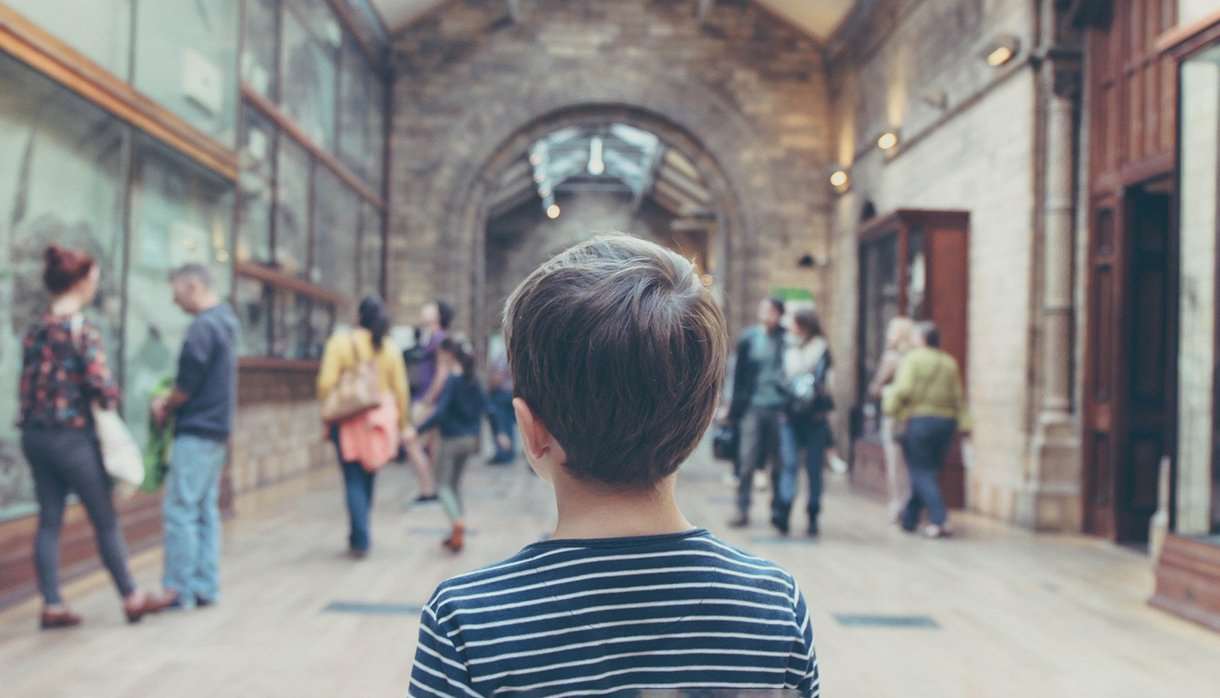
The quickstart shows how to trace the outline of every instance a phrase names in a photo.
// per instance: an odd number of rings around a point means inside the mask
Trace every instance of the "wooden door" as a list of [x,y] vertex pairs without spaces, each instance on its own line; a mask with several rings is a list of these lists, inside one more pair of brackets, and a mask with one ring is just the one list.
[[1088,532],[1124,543],[1146,543],[1149,522],[1156,509],[1159,465],[1163,456],[1173,457],[1175,438],[1177,349],[1176,342],[1177,246],[1170,213],[1170,195],[1140,186],[1131,190],[1121,199],[1103,199],[1095,204],[1089,251],[1089,294],[1085,397],[1085,527]]
[[1108,198],[1095,202],[1092,212],[1092,223],[1088,251],[1088,292],[1084,403],[1084,439],[1085,479],[1084,524],[1086,532],[1112,538],[1115,533],[1114,504],[1115,438],[1120,429],[1121,405],[1118,368],[1122,361],[1121,312],[1123,289],[1121,269],[1123,247],[1121,238],[1120,210],[1115,200]]
[[1128,350],[1123,383],[1124,424],[1116,466],[1119,477],[1115,481],[1115,519],[1117,540],[1125,542],[1147,543],[1150,521],[1157,507],[1159,465],[1163,456],[1174,457],[1177,385],[1176,316],[1177,275],[1177,247],[1170,212],[1169,194],[1138,188],[1127,197],[1127,301],[1123,312]]

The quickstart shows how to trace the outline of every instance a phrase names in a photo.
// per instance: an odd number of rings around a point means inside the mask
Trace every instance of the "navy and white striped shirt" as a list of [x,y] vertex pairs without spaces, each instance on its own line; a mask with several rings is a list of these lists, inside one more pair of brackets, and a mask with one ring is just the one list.
[[702,529],[685,533],[631,538],[546,541],[529,546],[508,561],[443,582],[425,607],[410,688],[410,696],[482,696],[497,695],[594,696],[653,689],[787,689],[808,697],[819,695],[819,678],[809,612],[792,575],[770,563],[737,551]]

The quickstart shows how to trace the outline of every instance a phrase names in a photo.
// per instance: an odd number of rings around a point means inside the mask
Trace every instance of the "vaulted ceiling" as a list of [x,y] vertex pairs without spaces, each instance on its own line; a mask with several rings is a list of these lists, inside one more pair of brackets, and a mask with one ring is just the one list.
[[[856,0],[754,0],[816,38],[824,39],[830,36]],[[443,0],[373,0],[374,4],[381,13],[390,31],[403,27],[445,1]],[[697,5],[702,4],[697,0],[691,0],[693,17]]]

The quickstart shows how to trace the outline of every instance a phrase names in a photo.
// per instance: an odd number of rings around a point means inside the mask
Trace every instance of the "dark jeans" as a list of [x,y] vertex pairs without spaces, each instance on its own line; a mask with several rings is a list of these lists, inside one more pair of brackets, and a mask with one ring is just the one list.
[[67,497],[70,492],[76,493],[85,508],[95,533],[96,543],[104,563],[121,595],[125,597],[136,590],[128,568],[125,547],[111,495],[110,479],[105,472],[96,438],[91,430],[63,429],[25,429],[22,434],[22,450],[32,470],[39,507],[39,517],[34,546],[35,563],[41,593],[47,605],[62,604],[58,581],[59,539]]
[[512,406],[512,392],[505,390],[494,390],[489,393],[489,404],[494,435],[498,437],[502,434],[507,435],[510,441],[509,449],[503,449],[498,442],[497,437],[496,451],[492,461],[498,463],[506,463],[514,460],[516,439],[515,426],[515,416]]
[[756,469],[765,468],[770,462],[772,478],[772,514],[777,515],[784,511],[776,485],[782,477],[782,459],[780,455],[781,431],[785,417],[783,409],[752,408],[745,413],[740,425],[740,457],[738,471],[737,507],[740,514],[747,516],[750,508],[753,490],[753,474]]
[[345,499],[349,515],[349,548],[355,551],[367,551],[370,546],[370,528],[369,521],[373,503],[375,473],[369,472],[358,462],[349,462],[343,460],[338,441],[337,429],[332,431],[332,440],[335,444],[336,450],[344,478],[345,492]]
[[902,440],[903,453],[908,467],[911,484],[911,495],[902,515],[902,527],[909,531],[917,527],[923,507],[927,508],[929,522],[942,527],[946,523],[947,513],[941,494],[938,478],[957,429],[956,420],[942,417],[915,417],[908,420]]
[[786,419],[781,432],[781,456],[783,463],[782,475],[776,486],[780,501],[779,505],[773,513],[777,520],[787,522],[792,504],[795,500],[797,475],[801,462],[802,450],[808,485],[807,511],[810,524],[816,524],[819,515],[823,489],[823,471],[826,451],[833,441],[829,425],[825,419],[794,420]]

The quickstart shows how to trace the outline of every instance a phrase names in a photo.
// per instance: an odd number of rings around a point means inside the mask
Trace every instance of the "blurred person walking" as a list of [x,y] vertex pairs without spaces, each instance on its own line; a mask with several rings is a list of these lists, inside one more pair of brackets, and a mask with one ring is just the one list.
[[194,318],[187,330],[172,391],[152,404],[153,422],[163,425],[172,414],[174,418],[174,434],[163,499],[164,531],[164,604],[184,609],[208,605],[219,600],[219,559],[221,547],[221,522],[219,510],[220,479],[227,456],[227,446],[236,406],[238,319],[229,305],[221,301],[208,268],[198,264],[188,264],[172,271],[169,278],[175,304]]
[[419,433],[424,434],[436,429],[440,435],[435,461],[435,472],[438,483],[438,495],[452,526],[450,536],[441,543],[453,553],[460,552],[464,545],[465,525],[460,485],[467,462],[478,453],[481,423],[488,410],[486,397],[474,374],[475,360],[471,349],[465,342],[447,336],[438,347],[439,364],[447,377],[431,416],[419,425]]
[[[436,299],[424,305],[421,310],[420,360],[417,371],[417,378],[423,389],[412,404],[412,421],[419,423],[426,419],[434,412],[447,378],[447,370],[438,359],[439,347],[446,338],[455,315],[454,309],[446,302]],[[415,502],[421,503],[437,500],[435,475],[432,470],[430,460],[423,463],[413,459],[419,481],[420,493]],[[431,457],[436,456],[436,437],[429,436],[422,439],[423,450]]]
[[781,324],[785,309],[784,302],[778,298],[768,298],[759,303],[758,314],[759,324],[745,330],[737,344],[732,393],[728,421],[738,428],[740,453],[738,464],[737,515],[728,523],[732,527],[739,528],[748,526],[755,470],[763,468],[770,462],[772,474],[772,518],[776,517],[783,509],[775,484],[781,471],[780,441],[786,403],[784,369],[785,331]]
[[496,450],[494,456],[488,461],[489,465],[511,464],[516,458],[516,425],[514,411],[512,405],[513,395],[512,380],[506,357],[502,355],[493,360],[489,374],[488,410],[490,415]]
[[[893,383],[904,356],[913,348],[924,344],[916,331],[915,323],[907,317],[898,316],[891,319],[887,326],[885,349],[876,372],[868,387],[869,397],[881,403]],[[889,499],[889,517],[894,524],[899,522],[902,510],[909,496],[909,480],[898,442],[893,418],[883,413],[880,426],[880,432],[884,455]]]
[[34,558],[39,587],[44,603],[39,622],[43,629],[78,626],[83,620],[63,603],[58,582],[59,540],[68,493],[76,493],[94,530],[97,548],[119,594],[127,620],[132,623],[162,608],[157,599],[137,588],[129,570],[125,545],[112,498],[111,481],[104,468],[93,418],[94,405],[109,410],[117,409],[121,393],[110,372],[100,332],[81,312],[96,299],[101,269],[90,255],[53,244],[46,249],[43,281],[52,298],[48,311],[27,330],[22,343],[23,362],[19,387],[21,446],[33,477],[39,509],[34,544]]
[[911,481],[911,495],[902,513],[901,524],[904,530],[912,533],[917,528],[923,508],[927,507],[929,523],[921,530],[926,537],[938,538],[949,534],[946,509],[940,491],[938,476],[955,435],[960,431],[967,439],[972,427],[972,421],[965,402],[958,365],[952,356],[940,349],[940,335],[935,323],[923,322],[918,327],[924,346],[911,349],[903,359],[891,389],[887,392],[883,406],[885,413],[903,426],[901,441]]
[[317,379],[317,393],[324,410],[335,409],[336,402],[363,401],[354,412],[349,406],[346,414],[328,422],[329,437],[335,446],[344,479],[345,500],[349,516],[348,552],[354,559],[364,559],[369,552],[371,537],[369,520],[373,504],[376,471],[394,457],[400,443],[405,440],[412,459],[428,468],[428,464],[410,427],[410,398],[402,353],[387,334],[390,324],[383,302],[377,296],[367,296],[359,303],[356,329],[337,333],[327,341]]
[[816,312],[811,309],[802,309],[793,317],[791,342],[784,355],[784,370],[789,405],[780,430],[780,446],[782,471],[776,484],[778,504],[773,510],[772,525],[782,534],[787,535],[789,531],[789,515],[796,493],[797,476],[802,454],[808,483],[807,530],[808,536],[817,536],[819,532],[818,520],[823,490],[823,469],[829,452],[833,450],[829,418],[834,405],[831,393],[833,386],[833,363],[828,343]]

